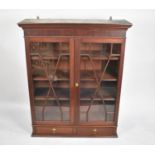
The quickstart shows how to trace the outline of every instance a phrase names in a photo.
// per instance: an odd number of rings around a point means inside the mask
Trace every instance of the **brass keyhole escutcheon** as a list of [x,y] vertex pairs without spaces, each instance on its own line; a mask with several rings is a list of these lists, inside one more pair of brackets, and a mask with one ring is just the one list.
[[75,87],[79,87],[79,85],[76,81],[75,86]]
[[55,133],[56,133],[56,128],[52,128],[52,132]]

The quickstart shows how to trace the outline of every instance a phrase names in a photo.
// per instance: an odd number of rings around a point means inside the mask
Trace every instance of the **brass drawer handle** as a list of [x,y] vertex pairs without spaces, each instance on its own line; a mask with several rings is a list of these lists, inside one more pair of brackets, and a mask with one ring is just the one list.
[[79,85],[76,81],[75,86],[75,87],[79,87]]
[[97,133],[97,129],[95,127],[93,130],[94,135],[95,134]]
[[55,133],[56,133],[56,128],[52,128],[52,132]]

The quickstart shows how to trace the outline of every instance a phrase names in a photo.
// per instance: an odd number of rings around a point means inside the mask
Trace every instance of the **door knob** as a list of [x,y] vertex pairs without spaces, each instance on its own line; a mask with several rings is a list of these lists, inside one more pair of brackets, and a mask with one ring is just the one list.
[[76,81],[75,86],[75,87],[79,87],[79,85]]

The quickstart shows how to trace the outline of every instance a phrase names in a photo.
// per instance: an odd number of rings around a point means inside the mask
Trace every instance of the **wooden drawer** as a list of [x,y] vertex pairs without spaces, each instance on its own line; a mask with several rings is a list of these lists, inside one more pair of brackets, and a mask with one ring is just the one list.
[[35,134],[38,135],[71,135],[73,132],[73,128],[65,127],[57,127],[51,126],[53,127],[35,127],[35,128],[34,132],[35,130],[34,136]]
[[90,128],[86,127],[81,127],[83,128],[78,128],[77,131],[77,135],[80,136],[116,136],[116,128],[112,127],[104,127],[106,128],[100,127],[88,127]]

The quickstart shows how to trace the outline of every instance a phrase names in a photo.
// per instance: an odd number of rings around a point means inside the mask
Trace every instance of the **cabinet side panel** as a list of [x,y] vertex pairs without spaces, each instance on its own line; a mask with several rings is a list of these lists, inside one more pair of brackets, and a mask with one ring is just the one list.
[[114,120],[117,126],[118,120],[119,108],[120,102],[121,88],[122,83],[123,69],[124,60],[125,48],[125,40],[124,38],[121,48],[120,60],[119,65],[118,77],[117,92],[116,103],[115,114],[115,118],[114,119],[116,120]]
[[31,67],[30,54],[30,43],[29,38],[25,38],[25,45],[26,55],[27,69],[28,84],[29,90],[29,97],[30,101],[31,113],[32,124],[34,124],[35,118],[34,107],[33,103],[34,104],[33,100],[34,102],[33,88],[32,73]]

